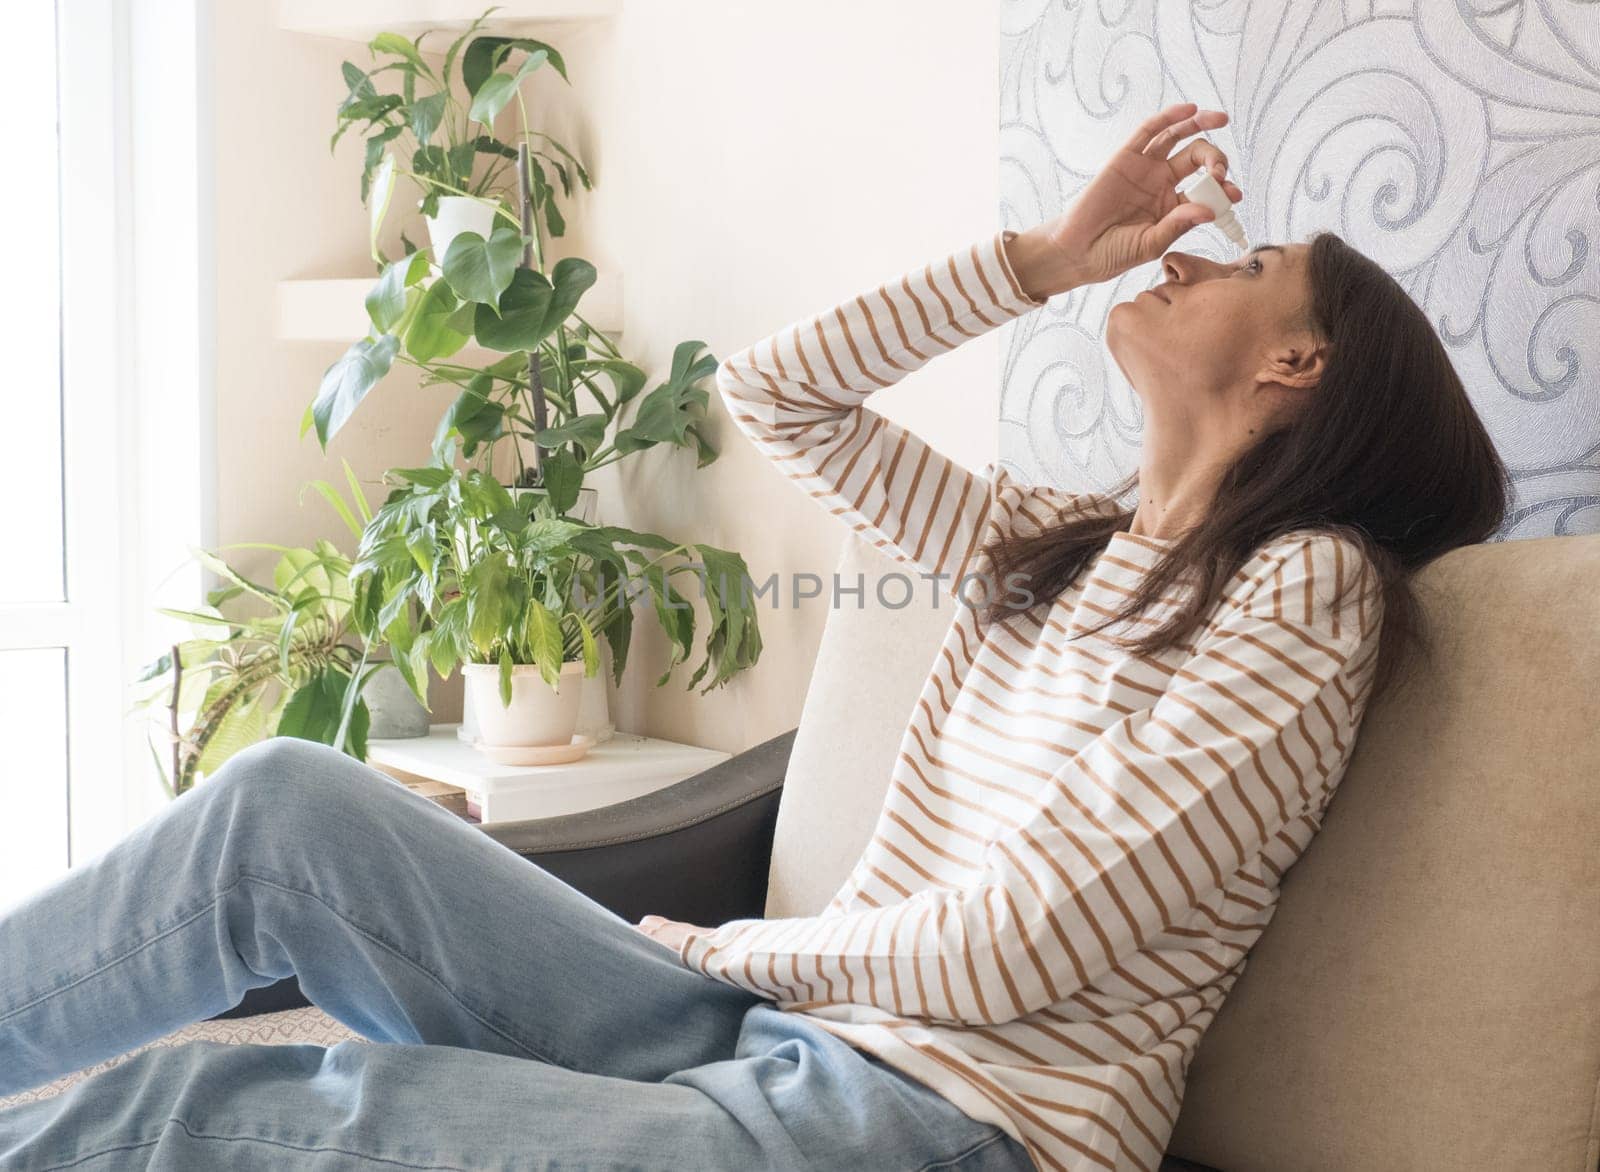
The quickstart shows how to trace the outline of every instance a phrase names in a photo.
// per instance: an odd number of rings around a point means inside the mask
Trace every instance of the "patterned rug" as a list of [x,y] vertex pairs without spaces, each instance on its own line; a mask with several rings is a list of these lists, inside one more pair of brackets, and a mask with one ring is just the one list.
[[64,1076],[50,1083],[0,1100],[0,1108],[53,1097],[80,1080],[117,1065],[152,1046],[175,1046],[198,1040],[208,1040],[231,1044],[283,1044],[306,1043],[326,1046],[361,1037],[316,1007],[305,1007],[241,1018],[203,1021],[191,1024],[119,1056]]

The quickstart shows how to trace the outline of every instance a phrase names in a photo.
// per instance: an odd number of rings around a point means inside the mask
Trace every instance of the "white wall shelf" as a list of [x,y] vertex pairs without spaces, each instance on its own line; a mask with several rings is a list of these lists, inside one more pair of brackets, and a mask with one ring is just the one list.
[[[276,334],[280,339],[292,341],[352,343],[367,335],[371,327],[363,302],[376,281],[375,277],[279,281],[276,292]],[[614,339],[622,334],[622,290],[620,274],[600,273],[579,304],[579,311],[588,323]]]
[[[338,0],[278,0],[278,24],[285,30],[364,44],[380,32],[389,31],[414,37],[427,30],[462,31],[491,4],[492,0]],[[532,33],[543,27],[589,23],[608,19],[620,13],[622,0],[500,0],[500,9],[483,24],[484,31],[503,34]],[[448,42],[443,35],[424,43],[442,53]]]

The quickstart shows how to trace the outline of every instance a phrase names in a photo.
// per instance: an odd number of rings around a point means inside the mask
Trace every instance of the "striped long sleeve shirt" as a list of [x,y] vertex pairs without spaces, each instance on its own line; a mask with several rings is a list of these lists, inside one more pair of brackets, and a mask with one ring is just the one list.
[[[1061,595],[988,624],[972,605],[953,605],[953,619],[907,725],[870,843],[823,913],[814,916],[739,920],[687,933],[678,953],[685,966],[769,998],[934,1088],[974,1118],[994,1122],[1024,1144],[1038,1169],[1157,1169],[1176,1118],[1191,1057],[1275,908],[1280,879],[1312,839],[1345,768],[1366,703],[1382,614],[1375,573],[1358,546],[1330,532],[1306,528],[1257,549],[1195,634],[1156,656],[1138,656],[1113,642],[1169,618],[1178,590],[1133,620],[1088,634],[1122,604],[1171,542],[1119,531]],[[1020,483],[995,461],[973,474],[863,402],[941,354],[1042,305],[1018,284],[1000,232],[792,324],[724,360],[717,385],[738,427],[811,497],[896,559],[955,590],[962,573],[977,572],[983,545],[1001,532],[1034,533],[1073,514],[1118,511],[1111,497]]]

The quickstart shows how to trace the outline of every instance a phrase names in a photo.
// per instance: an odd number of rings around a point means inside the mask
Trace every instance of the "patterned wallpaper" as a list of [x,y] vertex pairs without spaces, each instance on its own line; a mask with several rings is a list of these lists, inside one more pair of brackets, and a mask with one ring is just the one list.
[[[1600,532],[1600,4],[1590,0],[1412,0],[1384,3],[1331,0],[1001,0],[1001,184],[1003,225],[1020,230],[1060,212],[1108,155],[1151,112],[1185,99],[1230,113],[1230,123],[1210,136],[1227,154],[1246,199],[1235,207],[1251,242],[1300,240],[1328,228],[1385,266],[1429,313],[1515,478],[1516,493],[1503,537]],[[1109,284],[1071,291],[1005,329],[1000,459],[1021,479],[1102,490],[1137,467],[1141,405],[1102,343],[1108,308],[1162,279],[1154,261]],[[1178,241],[1177,249],[1230,260],[1238,254],[1215,227],[1202,226]]]

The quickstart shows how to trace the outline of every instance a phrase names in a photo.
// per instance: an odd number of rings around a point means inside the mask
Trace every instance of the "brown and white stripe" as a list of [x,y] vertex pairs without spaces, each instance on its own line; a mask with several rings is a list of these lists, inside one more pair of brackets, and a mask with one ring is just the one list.
[[[1364,709],[1382,613],[1374,575],[1358,548],[1331,533],[1302,530],[1266,545],[1238,572],[1202,632],[1157,657],[1136,657],[1088,629],[1122,604],[1168,543],[1122,533],[1044,613],[978,628],[974,609],[959,607],[909,722],[872,840],[821,916],[733,922],[687,936],[679,954],[686,966],[771,998],[932,1086],[974,1117],[995,1122],[1024,1143],[1039,1168],[1156,1169],[1175,1120],[1190,1058],[1275,908],[1279,880],[1311,840],[1346,765]],[[942,353],[1039,306],[1020,289],[998,233],[750,345],[721,364],[717,384],[739,428],[808,494],[893,556],[954,585],[982,543],[998,531],[1033,530],[1069,510],[1110,511],[1109,498],[1018,483],[996,462],[972,474],[862,403]],[[1359,578],[1337,607],[1333,597],[1352,575]]]

